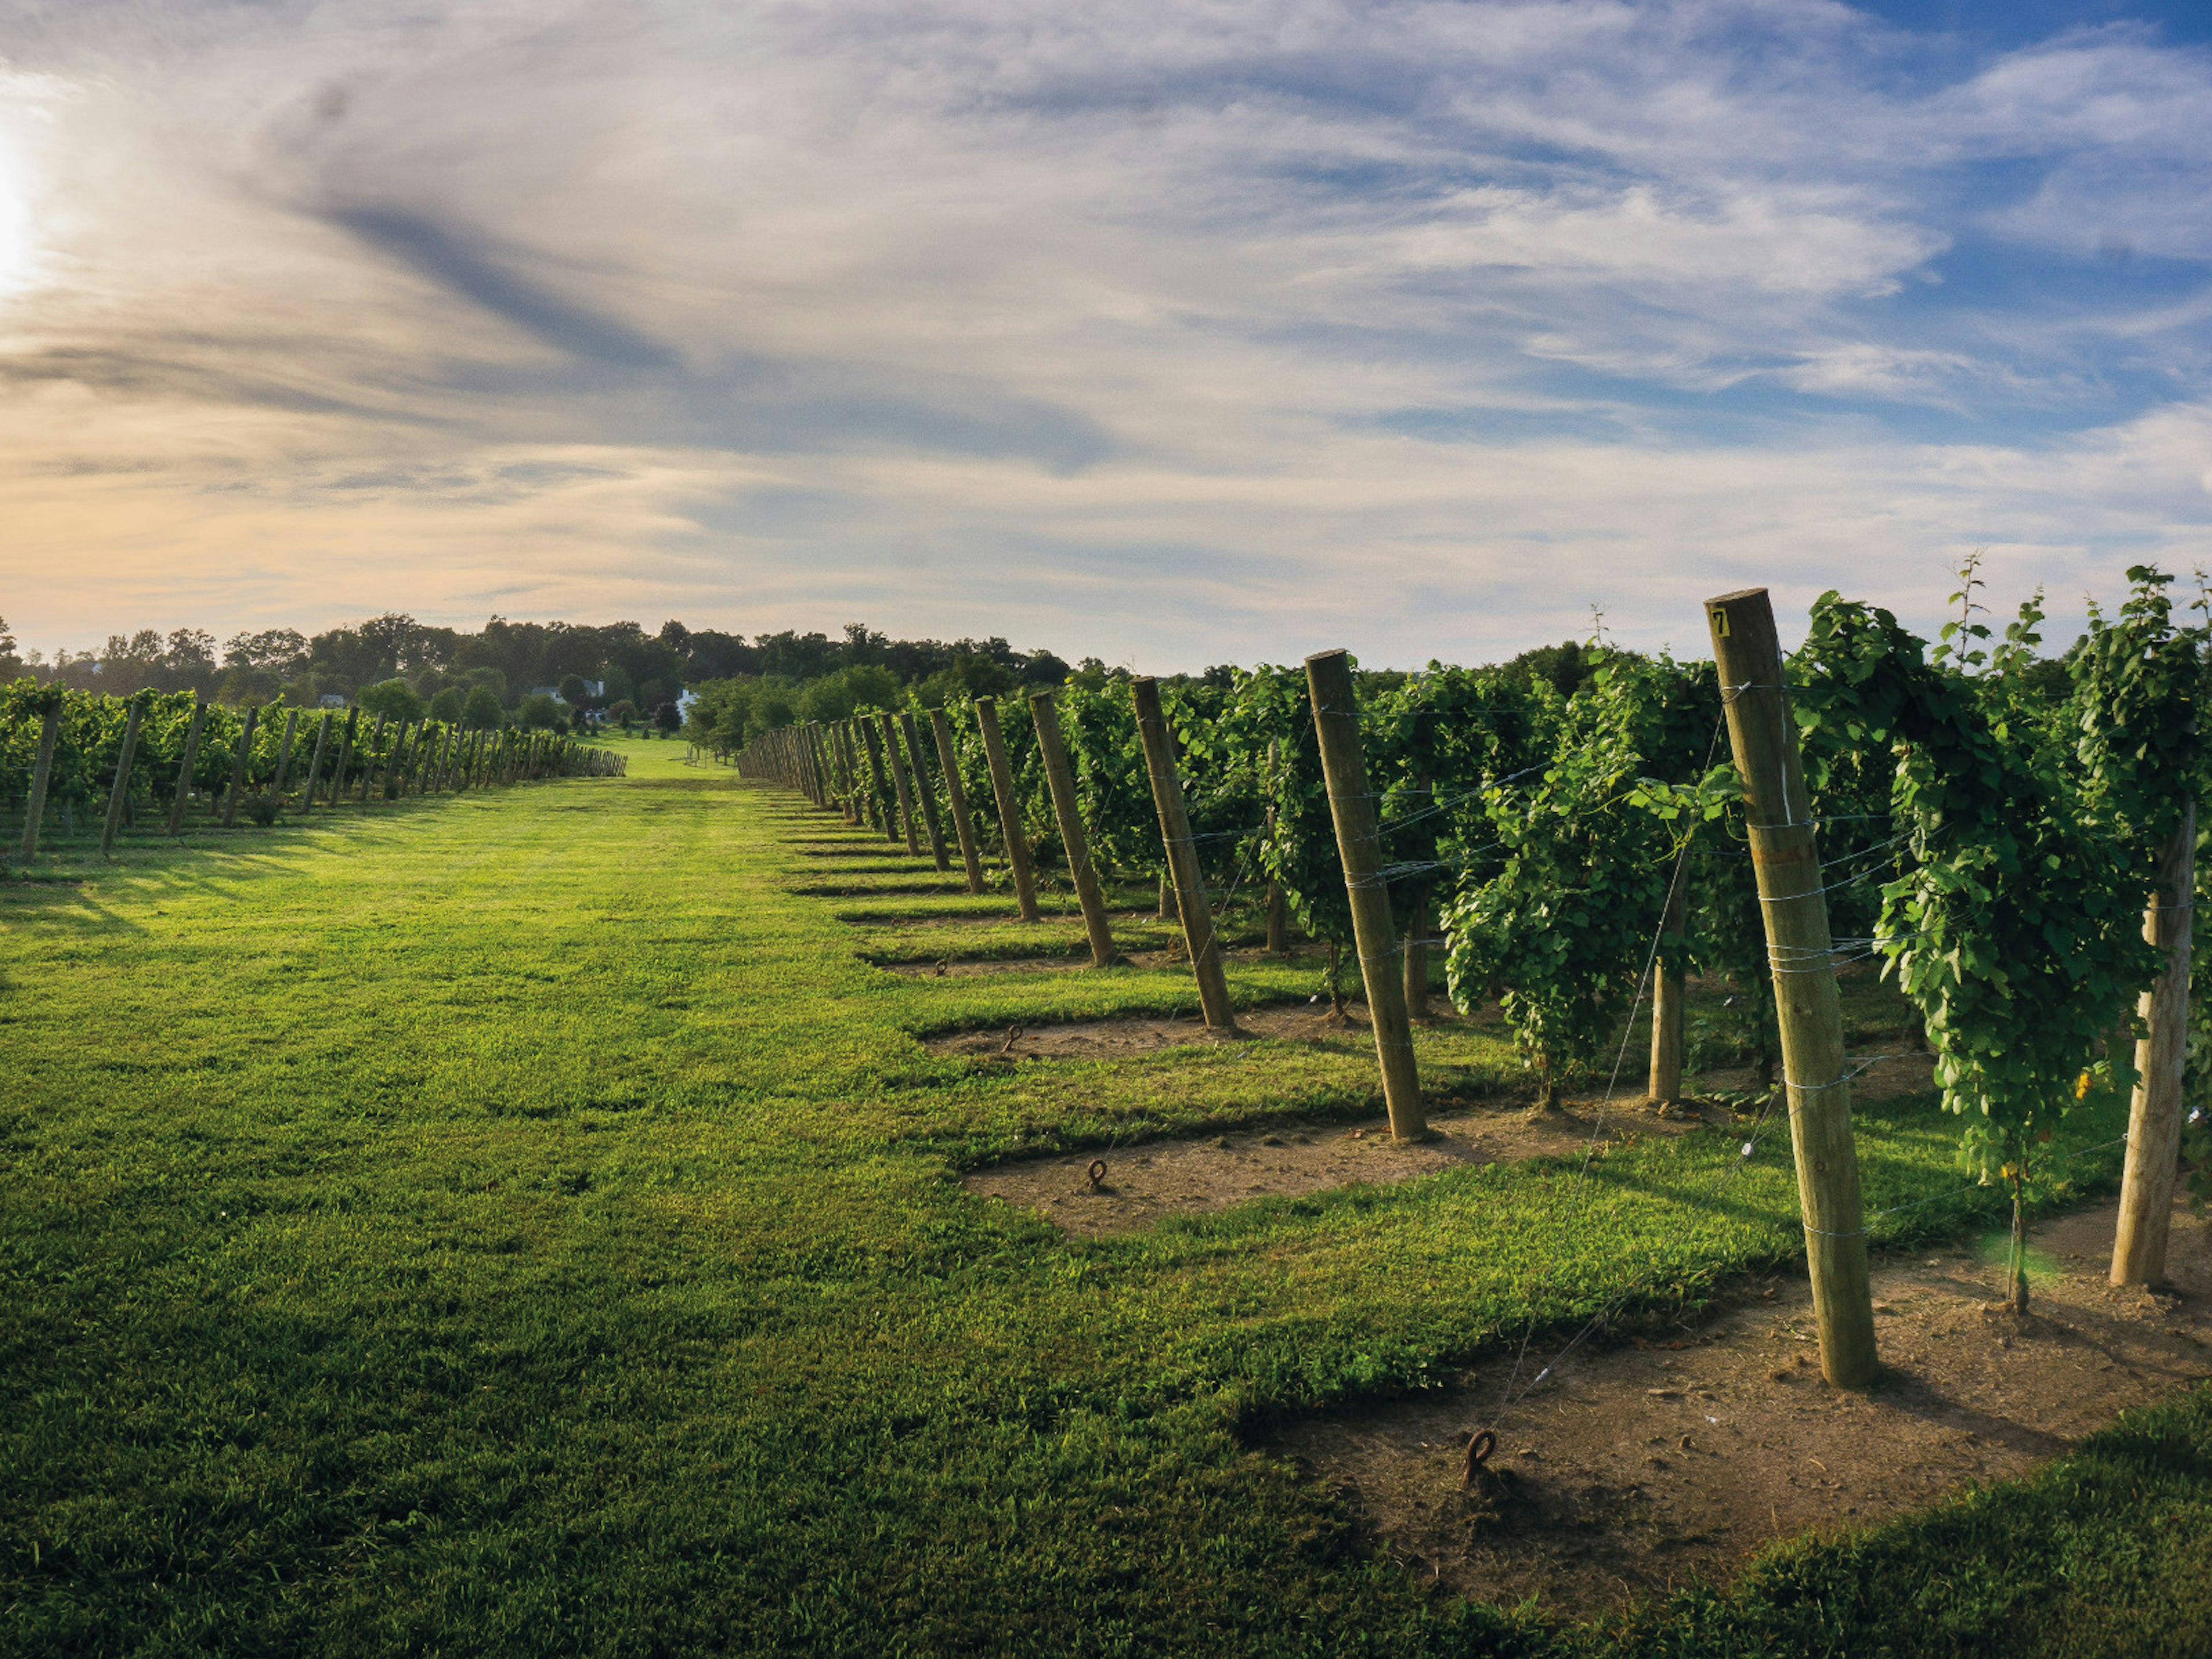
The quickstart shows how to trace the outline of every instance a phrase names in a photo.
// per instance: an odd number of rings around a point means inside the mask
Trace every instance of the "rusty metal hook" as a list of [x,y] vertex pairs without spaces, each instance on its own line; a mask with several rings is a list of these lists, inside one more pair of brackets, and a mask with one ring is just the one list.
[[1471,1487],[1478,1473],[1495,1450],[1498,1438],[1494,1431],[1486,1428],[1474,1434],[1468,1443],[1462,1480],[1462,1489]]
[[1103,1189],[1108,1167],[1103,1158],[1095,1158],[1089,1164],[1086,1172],[1091,1192],[1097,1193]]

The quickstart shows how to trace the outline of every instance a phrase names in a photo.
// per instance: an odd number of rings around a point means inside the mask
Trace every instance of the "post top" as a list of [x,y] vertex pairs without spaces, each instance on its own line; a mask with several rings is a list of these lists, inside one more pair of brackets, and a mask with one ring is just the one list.
[[1310,654],[1304,659],[1308,665],[1327,662],[1333,659],[1343,659],[1349,655],[1346,648],[1337,648]]
[[1766,596],[1769,591],[1763,586],[1747,588],[1707,599],[1705,603],[1708,607],[1729,605],[1741,600]]

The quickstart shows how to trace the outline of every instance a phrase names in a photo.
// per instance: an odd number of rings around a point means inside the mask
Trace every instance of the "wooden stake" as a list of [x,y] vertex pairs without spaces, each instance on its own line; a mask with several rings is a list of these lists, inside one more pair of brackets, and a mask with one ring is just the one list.
[[2160,975],[2140,997],[2138,1012],[2148,1035],[2138,1042],[2124,1182],[2110,1279],[2114,1286],[2158,1285],[2165,1281],[2169,1231],[2179,1164],[2191,974],[2196,814],[2193,800],[2185,808],[2179,824],[2160,853],[2158,888],[2149,896],[2142,935],[2165,958]]
[[[1403,994],[1410,1019],[1426,1019],[1429,1010],[1429,892],[1426,880],[1417,884],[1410,908],[1402,951]],[[1425,771],[1417,771],[1414,781],[1417,810],[1425,810],[1432,804],[1431,779]]]
[[1305,664],[1313,714],[1353,921],[1354,931],[1393,1135],[1399,1139],[1422,1139],[1427,1133],[1388,890],[1380,875],[1380,839],[1358,732],[1355,696],[1347,654],[1340,649],[1308,657]]
[[191,788],[198,753],[204,732],[207,705],[196,701],[182,750],[175,792],[166,831],[173,837],[179,834]]
[[45,707],[21,848],[21,856],[26,862],[36,854],[51,777],[53,755],[57,742],[64,691],[58,686],[49,689],[45,697]]
[[1768,592],[1753,588],[1707,601],[1706,609],[1736,770],[1744,781],[1750,845],[1773,969],[1784,1078],[1824,1376],[1832,1386],[1856,1390],[1871,1387],[1877,1365],[1860,1175],[1854,1142],[1839,997],[1816,842]]
[[975,706],[992,781],[995,803],[1010,867],[1014,878],[1021,921],[1033,922],[1041,920],[1035,887],[1034,875],[1008,757],[1002,739],[994,697],[975,698]]
[[[1670,964],[1663,945],[1655,971],[1651,1044],[1647,1099],[1656,1106],[1673,1105],[1680,1097],[1683,1073],[1683,1029],[1686,976],[1679,961]],[[1662,924],[1662,940],[1679,950],[1686,931],[1687,863],[1677,861]]]
[[143,699],[134,697],[130,704],[103,830],[100,851],[103,856],[110,855],[128,797],[134,752],[144,712]]
[[288,709],[286,721],[281,741],[280,750],[271,793],[281,800],[283,797],[301,711],[295,707]]
[[1030,706],[1072,879],[1079,898],[1095,966],[1109,966],[1119,960],[1081,820],[1075,783],[1058,721],[1055,692],[1045,690],[1030,694]]
[[905,739],[910,772],[920,802],[934,863],[937,870],[949,872],[951,866],[937,808],[935,791],[931,782],[915,719],[909,710],[900,714],[900,723]]
[[319,719],[316,740],[312,753],[309,767],[304,781],[302,811],[307,811],[313,808],[332,717],[327,710]]
[[352,757],[358,728],[358,707],[349,708],[342,735],[339,750],[330,782],[329,805],[334,810],[343,789],[346,773]]
[[907,770],[902,759],[897,731],[892,714],[884,710],[878,717],[889,767],[896,788],[900,820],[907,848],[911,855],[920,857],[921,850],[916,828],[915,805]]
[[224,828],[234,828],[239,799],[249,767],[252,744],[258,724],[258,705],[247,705],[231,777],[222,808],[222,822]]
[[[1291,949],[1287,898],[1280,882],[1271,876],[1267,884],[1265,947],[1271,954],[1287,955]],[[1269,781],[1269,803],[1266,810],[1265,826],[1267,835],[1272,842],[1276,824],[1276,810],[1273,799],[1274,781],[1279,760],[1279,739],[1269,739],[1267,772]]]
[[859,723],[868,756],[871,777],[873,787],[870,799],[874,811],[871,815],[885,834],[887,840],[895,842],[898,838],[897,830],[884,799],[886,787],[880,740],[876,725],[862,718]]
[[961,854],[969,894],[979,895],[984,891],[983,874],[975,833],[960,775],[957,749],[948,716],[942,708],[932,708],[928,714],[955,831]]
[[379,750],[386,720],[386,717],[380,714],[362,750],[363,761],[359,798],[364,805],[368,801],[372,781],[377,768]]
[[1218,1032],[1235,1032],[1236,1024],[1218,936],[1188,821],[1186,803],[1176,767],[1172,734],[1165,720],[1155,678],[1142,676],[1131,680],[1133,700],[1176,904],[1207,1027]]

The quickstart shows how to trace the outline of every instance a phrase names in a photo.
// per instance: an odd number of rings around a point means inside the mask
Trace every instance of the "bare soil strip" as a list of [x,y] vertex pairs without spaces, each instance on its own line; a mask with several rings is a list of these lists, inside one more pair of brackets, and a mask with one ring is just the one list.
[[[2212,1376],[2212,1228],[2177,1205],[2167,1295],[2106,1285],[2116,1206],[2109,1204],[2037,1226],[2033,1314],[2019,1322],[1995,1305],[2002,1279],[1994,1253],[1949,1249],[1877,1264],[1875,1287],[1884,1375],[1871,1395],[1840,1394],[1820,1381],[1808,1289],[1801,1277],[1746,1289],[1697,1328],[1566,1359],[1548,1384],[1494,1419],[1516,1363],[1507,1354],[1442,1394],[1334,1413],[1279,1428],[1265,1443],[1336,1489],[1344,1504],[1414,1571],[1489,1602],[1535,1596],[1562,1613],[1593,1617],[1692,1580],[1728,1581],[1762,1545],[1813,1528],[1866,1526],[1936,1502],[1972,1485],[2020,1477],[2114,1417]],[[1491,1425],[1500,1439],[1472,1491],[1461,1489],[1470,1432]],[[1522,1381],[1551,1360],[1557,1340],[1531,1346]]]
[[[970,1189],[1033,1211],[1071,1233],[1095,1237],[1136,1231],[1169,1215],[1213,1212],[1261,1195],[1292,1195],[1358,1182],[1394,1182],[1461,1164],[1484,1164],[1579,1152],[1594,1141],[1605,1146],[1639,1134],[1680,1134],[1707,1121],[1701,1112],[1664,1121],[1647,1111],[1609,1111],[1600,1132],[1593,1109],[1583,1107],[1538,1115],[1515,1109],[1479,1109],[1431,1116],[1432,1138],[1421,1142],[1395,1142],[1381,1115],[1354,1124],[1298,1123],[1189,1140],[1152,1141],[1131,1147],[1002,1164],[969,1176],[963,1182]],[[1107,1165],[1103,1181],[1094,1190],[1086,1173],[1096,1158]]]
[[[1054,972],[1079,971],[1091,968],[1087,940],[1079,934],[1071,939],[1065,955],[1014,957],[948,957],[935,963],[880,963],[886,970],[913,977],[953,977],[1002,973],[1047,971]],[[1188,959],[1179,944],[1163,950],[1133,950],[1123,953],[1127,966],[1146,968],[1188,966]],[[1230,963],[1281,963],[1287,959],[1259,949],[1224,951],[1224,960]],[[948,1048],[939,1052],[962,1052]]]

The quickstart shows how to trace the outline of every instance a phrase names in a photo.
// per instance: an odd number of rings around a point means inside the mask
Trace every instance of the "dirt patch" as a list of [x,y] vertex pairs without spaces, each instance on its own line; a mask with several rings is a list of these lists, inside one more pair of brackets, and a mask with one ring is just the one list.
[[[2002,1280],[1994,1254],[1952,1249],[1877,1265],[1874,1285],[1883,1376],[1869,1396],[1830,1390],[1819,1378],[1808,1289],[1801,1278],[1755,1285],[1679,1339],[1570,1356],[1549,1381],[1494,1421],[1499,1443],[1473,1492],[1461,1490],[1470,1432],[1492,1425],[1516,1364],[1504,1356],[1456,1390],[1298,1422],[1270,1437],[1269,1445],[1337,1488],[1346,1505],[1419,1574],[1487,1602],[1537,1596],[1560,1613],[1592,1617],[1692,1580],[1728,1581],[1761,1546],[1811,1528],[1869,1525],[1928,1505],[1973,1483],[2014,1479],[2069,1448],[2116,1414],[2212,1376],[2212,1228],[2177,1205],[2170,1260],[2174,1295],[2106,1285],[2116,1206],[2107,1205],[2035,1228],[2033,1314],[2022,1322],[1993,1306]],[[1532,1346],[1521,1376],[1539,1372],[1559,1345]]]
[[[1087,940],[1079,935],[1069,943],[1066,955],[992,958],[945,958],[934,963],[881,963],[886,970],[913,977],[956,977],[1022,971],[1079,971],[1091,968]],[[1187,967],[1189,960],[1179,946],[1159,950],[1136,950],[1124,952],[1125,965],[1139,968]],[[1259,950],[1224,950],[1224,958],[1227,963],[1279,963],[1294,959]],[[1047,1028],[1039,1027],[1040,1037]]]
[[[1680,1134],[1708,1121],[1728,1121],[1721,1111],[1690,1112],[1665,1121],[1640,1107],[1607,1111],[1601,1124],[1589,1106],[1538,1115],[1518,1109],[1481,1109],[1431,1115],[1431,1139],[1413,1143],[1393,1140],[1383,1116],[1350,1125],[1299,1123],[1190,1140],[1149,1142],[1126,1148],[1009,1164],[972,1174],[963,1183],[970,1189],[1034,1211],[1069,1232],[1094,1237],[1135,1231],[1169,1215],[1216,1212],[1260,1195],[1291,1195],[1358,1182],[1393,1182],[1451,1166],[1579,1153],[1592,1144],[1610,1145],[1642,1134]],[[1106,1173],[1095,1187],[1088,1177],[1095,1161],[1103,1161]]]
[[[1363,1008],[1354,1004],[1346,1022],[1334,1021],[1325,1005],[1303,1002],[1292,1006],[1248,1010],[1238,1013],[1237,1034],[1214,1033],[1195,1015],[1055,1023],[1017,1027],[1020,1034],[1008,1048],[1008,1030],[959,1032],[924,1040],[924,1046],[935,1054],[1002,1056],[1010,1059],[1124,1057],[1184,1045],[1234,1046],[1254,1037],[1282,1038],[1328,1043],[1371,1045]],[[1059,959],[1036,958],[1039,966],[1059,971],[1071,965]],[[1473,1023],[1449,1016],[1424,1023],[1438,1026]],[[1001,969],[1008,964],[976,964],[983,972]],[[1088,960],[1078,959],[1074,967],[1088,969]],[[933,966],[918,970],[933,974]]]

